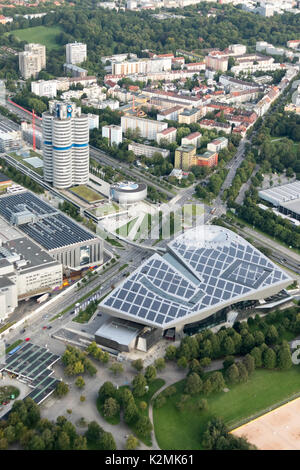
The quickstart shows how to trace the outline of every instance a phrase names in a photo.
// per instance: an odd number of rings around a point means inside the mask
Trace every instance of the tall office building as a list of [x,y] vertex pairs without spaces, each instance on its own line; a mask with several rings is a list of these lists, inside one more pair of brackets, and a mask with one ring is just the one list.
[[46,67],[46,50],[45,46],[40,44],[31,43],[25,45],[24,52],[19,52],[19,69],[23,78],[26,79],[33,77],[33,78],[37,78],[39,72]]
[[49,102],[49,111],[42,114],[43,141],[44,179],[55,187],[61,189],[70,187],[74,185],[87,184],[89,179],[89,119],[87,114],[81,114],[81,108],[76,106],[74,103],[60,102],[54,100]]
[[80,64],[86,60],[87,56],[87,48],[86,44],[80,43],[74,42],[76,43],[72,43],[66,44],[66,60],[67,64]]

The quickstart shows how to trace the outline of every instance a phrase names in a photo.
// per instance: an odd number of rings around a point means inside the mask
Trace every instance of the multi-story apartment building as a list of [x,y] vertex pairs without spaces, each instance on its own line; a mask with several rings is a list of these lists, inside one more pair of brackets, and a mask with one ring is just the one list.
[[167,71],[171,70],[172,62],[172,57],[158,57],[151,59],[132,59],[127,61],[117,62],[112,62],[112,75],[118,75],[125,76],[133,74],[151,73]]
[[227,71],[228,67],[228,58],[225,53],[225,55],[220,51],[213,51],[205,57],[205,60],[206,68],[214,70],[223,72]]
[[87,48],[86,44],[80,43],[74,42],[76,43],[70,43],[66,44],[66,63],[69,64],[80,64],[86,60],[87,56]]
[[156,140],[159,145],[160,145],[162,141],[166,141],[169,143],[175,142],[176,140],[177,129],[173,127],[169,127],[171,128],[167,128],[159,132],[157,132]]
[[181,139],[181,145],[193,145],[197,148],[200,145],[201,137],[202,136],[200,132],[194,132]]
[[207,144],[207,149],[214,152],[218,152],[223,149],[228,147],[228,139],[224,137],[220,137],[216,139]]
[[122,141],[122,128],[121,126],[113,125],[107,125],[102,127],[102,137],[108,138],[109,140],[110,145],[114,144],[118,145],[123,142]]
[[192,166],[205,166],[212,167],[217,165],[218,161],[218,153],[213,151],[208,150],[201,155],[196,154],[196,147],[193,145],[188,145],[184,144],[177,148],[175,152],[175,159],[174,166],[176,169],[180,169],[184,171],[188,171]]
[[62,189],[81,184],[86,184],[89,179],[89,119],[87,114],[81,114],[81,108],[72,103],[53,101],[49,101],[49,111],[42,114],[43,142],[44,179],[55,187]]
[[24,79],[33,78],[37,78],[39,72],[46,67],[46,50],[45,46],[39,44],[31,43],[25,45],[24,52],[19,52],[19,69],[21,74]]
[[125,133],[129,129],[133,131],[139,129],[141,137],[146,138],[152,140],[156,140],[157,136],[157,133],[162,131],[168,128],[168,124],[164,122],[161,122],[153,120],[146,119],[134,116],[121,116],[121,122],[122,132]]
[[152,158],[152,156],[156,153],[157,153],[161,154],[164,159],[170,155],[170,151],[165,149],[151,146],[137,143],[135,142],[131,142],[128,146],[128,150],[131,150],[137,156],[142,156],[142,155],[148,158]]

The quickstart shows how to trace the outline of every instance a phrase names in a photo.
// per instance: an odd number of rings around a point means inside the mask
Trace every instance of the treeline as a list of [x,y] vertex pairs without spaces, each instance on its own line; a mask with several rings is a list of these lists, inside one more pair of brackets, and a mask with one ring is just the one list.
[[223,196],[222,195],[223,200],[227,201],[228,207],[231,207],[238,195],[241,188],[243,184],[247,182],[251,175],[256,165],[256,163],[253,154],[249,153],[240,166],[237,170],[231,185],[228,189],[225,190]]
[[197,197],[205,200],[209,201],[214,198],[218,195],[223,184],[227,176],[229,169],[223,168],[218,170],[210,177],[207,185],[199,184],[195,187],[195,192]]
[[87,438],[78,434],[74,425],[63,416],[59,416],[56,420],[56,422],[52,422],[45,418],[41,418],[39,406],[30,398],[25,398],[25,401],[19,400],[15,401],[7,420],[0,421],[0,450],[6,450],[12,445],[18,444],[23,450],[87,450]]
[[[254,318],[250,317],[246,322],[236,322],[231,329],[223,327],[215,334],[210,330],[205,330],[193,336],[187,336],[182,339],[179,346],[170,345],[166,350],[166,359],[176,361],[179,367],[184,368],[188,367],[192,370],[200,373],[211,361],[228,356],[247,355],[255,355],[254,348],[262,347],[262,349],[271,348],[274,352],[279,354],[279,349],[285,347],[284,341],[285,333],[290,332],[296,335],[300,333],[300,316],[298,307],[294,307],[281,311],[276,311],[263,318],[258,315]],[[284,367],[278,355],[276,364],[273,367],[284,368]],[[290,367],[290,362],[285,365]]]
[[38,194],[42,194],[44,191],[43,187],[42,187],[28,176],[23,174],[12,166],[7,163],[4,159],[0,159],[1,171],[12,180],[17,183],[29,189]]
[[255,191],[251,189],[244,201],[244,204],[236,207],[236,213],[241,219],[266,233],[271,236],[276,238],[287,245],[297,249],[300,248],[300,228],[295,226],[288,220],[274,214],[272,210],[264,210],[257,206],[257,198],[255,198]]

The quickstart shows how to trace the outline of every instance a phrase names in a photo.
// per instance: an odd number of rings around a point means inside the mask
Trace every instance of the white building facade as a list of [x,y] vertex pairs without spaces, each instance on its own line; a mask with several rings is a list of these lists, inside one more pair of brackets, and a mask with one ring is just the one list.
[[87,184],[89,179],[89,119],[87,114],[81,114],[81,108],[72,103],[64,103],[52,100],[49,104],[49,111],[44,113],[42,121],[43,133],[43,145],[44,177],[45,181],[52,183],[54,187],[61,189],[68,188],[75,185]]

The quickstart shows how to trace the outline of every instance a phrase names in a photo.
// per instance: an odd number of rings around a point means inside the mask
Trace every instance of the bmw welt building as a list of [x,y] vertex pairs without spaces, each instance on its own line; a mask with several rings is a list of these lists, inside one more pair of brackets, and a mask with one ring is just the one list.
[[[179,333],[183,328],[186,333],[195,332],[205,326],[216,324],[221,312],[225,313],[230,309],[242,309],[250,304],[258,307],[278,304],[290,298],[284,290],[293,280],[287,273],[271,261],[261,252],[235,233],[223,227],[211,225],[202,225],[187,231],[170,242],[164,255],[154,254],[110,293],[100,304],[100,310],[107,314],[151,327],[163,331],[173,328]],[[223,321],[227,319],[225,314]]]

